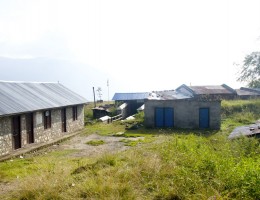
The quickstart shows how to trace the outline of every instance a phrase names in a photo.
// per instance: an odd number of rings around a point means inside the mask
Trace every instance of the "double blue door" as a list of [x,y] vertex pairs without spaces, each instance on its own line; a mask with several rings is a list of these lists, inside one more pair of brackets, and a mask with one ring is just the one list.
[[209,108],[200,108],[199,113],[199,128],[209,128]]
[[173,127],[174,125],[174,109],[172,108],[156,108],[155,113],[155,119],[156,127]]

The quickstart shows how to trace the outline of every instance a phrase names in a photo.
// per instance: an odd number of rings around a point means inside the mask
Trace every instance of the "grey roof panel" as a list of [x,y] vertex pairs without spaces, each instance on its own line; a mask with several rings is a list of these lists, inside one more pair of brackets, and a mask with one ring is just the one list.
[[232,91],[228,88],[224,86],[226,85],[218,85],[216,86],[189,86],[189,87],[194,93],[199,95],[202,94],[233,94],[236,92],[232,90]]
[[112,99],[112,100],[119,101],[134,100],[140,100],[148,98],[149,94],[148,92],[144,92],[140,93],[115,93]]
[[65,87],[59,83],[35,83],[29,82],[31,83],[25,82],[0,82],[0,115],[8,115],[18,113],[29,112],[38,110],[55,108],[60,107],[72,105],[83,104],[87,102],[87,100],[74,92]]
[[190,99],[194,97],[193,95],[188,95],[184,93],[174,90],[169,90],[167,91],[157,91],[150,93],[150,97],[149,95],[148,99],[155,100],[175,100],[186,99]]
[[260,96],[260,94],[257,92],[247,90],[241,89],[236,89],[237,95],[240,96]]

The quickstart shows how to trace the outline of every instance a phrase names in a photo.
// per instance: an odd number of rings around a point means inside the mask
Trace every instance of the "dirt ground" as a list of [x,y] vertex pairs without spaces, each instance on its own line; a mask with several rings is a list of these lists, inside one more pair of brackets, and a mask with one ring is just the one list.
[[[120,142],[120,140],[125,139],[127,138],[124,137],[119,136],[121,137],[105,136],[101,136],[96,134],[92,134],[88,136],[81,135],[77,135],[74,137],[68,140],[48,147],[40,150],[37,152],[30,154],[24,155],[24,158],[35,156],[44,153],[59,150],[71,150],[69,149],[78,150],[68,155],[71,157],[90,157],[99,156],[106,153],[115,153],[127,150],[128,149],[132,147],[128,146],[125,146],[125,142]],[[19,184],[17,181],[13,181],[8,183],[4,183],[0,181],[0,194],[4,194],[5,193],[13,190]],[[93,140],[103,140],[104,144],[98,146],[94,146],[86,144],[86,142]],[[143,137],[139,137],[137,138],[128,138],[126,139],[129,140],[137,140],[144,139]]]
[[[67,141],[60,143],[60,144],[49,147],[50,150],[71,150],[69,149],[80,150],[76,152],[69,155],[72,157],[90,157],[100,155],[106,153],[114,153],[123,151],[131,147],[125,146],[125,142],[120,142],[120,140],[125,139],[126,139],[125,137],[103,136],[101,136],[97,134],[92,134],[88,136],[84,136],[78,135],[74,137]],[[98,146],[94,146],[86,144],[88,142],[92,140],[103,140],[104,144]],[[128,141],[129,140],[138,140],[143,139],[143,137],[139,137],[137,138],[127,138]]]

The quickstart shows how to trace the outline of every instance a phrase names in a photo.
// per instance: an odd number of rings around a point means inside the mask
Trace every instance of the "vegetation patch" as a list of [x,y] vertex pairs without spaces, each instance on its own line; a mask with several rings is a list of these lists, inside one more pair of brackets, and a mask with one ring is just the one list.
[[106,143],[102,140],[93,140],[86,142],[86,144],[94,146],[97,146],[105,144]]
[[123,139],[119,141],[122,142],[126,145],[124,146],[135,146],[143,142],[141,141],[143,140],[133,140],[127,139]]
[[1,194],[1,199],[245,199],[254,200],[259,199],[260,193],[259,187],[260,183],[260,148],[259,139],[243,137],[229,141],[227,137],[235,126],[245,123],[242,119],[244,113],[253,113],[248,116],[254,121],[260,118],[260,112],[254,111],[260,109],[260,101],[253,101],[223,101],[222,110],[222,129],[217,131],[205,130],[147,129],[143,128],[125,131],[124,126],[119,123],[108,125],[100,124],[100,130],[97,125],[88,126],[87,130],[99,131],[100,135],[121,132],[125,132],[125,137],[121,142],[132,144],[129,140],[132,136],[136,137],[143,136],[145,141],[153,141],[116,154],[107,153],[94,158],[77,158],[69,157],[63,158],[70,152],[49,153],[45,155],[38,155],[32,158],[16,159],[0,163],[0,176],[13,182],[19,177],[19,190],[13,190],[7,193]]

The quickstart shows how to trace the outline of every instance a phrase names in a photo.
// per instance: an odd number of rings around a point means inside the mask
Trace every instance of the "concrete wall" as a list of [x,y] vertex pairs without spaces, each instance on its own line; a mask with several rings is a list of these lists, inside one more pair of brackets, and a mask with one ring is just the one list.
[[[84,127],[84,105],[77,105],[77,111],[78,115],[77,120],[73,121],[73,116],[72,107],[66,107],[66,126],[67,132],[62,132],[61,113],[61,109],[55,109],[51,110],[51,121],[52,123],[51,128],[44,129],[43,111],[38,111],[33,113],[34,135],[34,143],[39,143],[49,141],[68,134],[81,129]],[[7,154],[14,150],[13,148],[12,125],[12,115],[7,117],[0,117],[0,156]],[[26,127],[26,114],[21,114],[21,146],[25,148],[28,144],[28,139]]]
[[199,128],[199,109],[202,108],[209,108],[209,120],[210,120],[209,124],[210,128],[215,129],[219,129],[220,127],[221,109],[221,105],[220,101],[207,101],[185,100],[147,100],[145,103],[145,126],[148,127],[155,127],[155,108],[160,107],[160,108],[167,107],[174,108],[174,127],[179,128]]

